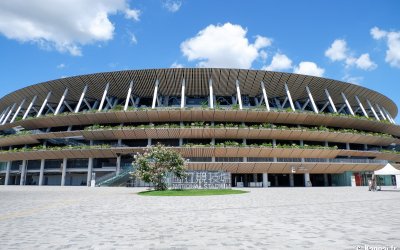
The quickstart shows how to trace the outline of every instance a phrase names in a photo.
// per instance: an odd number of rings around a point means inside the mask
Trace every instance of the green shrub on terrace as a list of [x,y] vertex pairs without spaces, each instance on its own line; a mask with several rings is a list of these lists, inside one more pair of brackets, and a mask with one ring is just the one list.
[[47,147],[42,145],[38,146],[30,147],[16,148],[9,150],[4,150],[0,151],[0,153],[19,152],[24,152],[39,151],[43,150],[50,151],[71,150],[90,149],[104,149],[111,148],[111,145],[106,144],[102,144],[100,145],[95,145],[91,146],[89,145],[85,145],[71,146],[73,145],[65,146],[59,146]]

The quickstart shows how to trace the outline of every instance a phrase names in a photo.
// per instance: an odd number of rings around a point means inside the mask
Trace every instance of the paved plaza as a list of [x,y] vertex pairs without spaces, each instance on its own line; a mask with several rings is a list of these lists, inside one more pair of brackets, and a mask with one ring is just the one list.
[[381,246],[395,246],[400,248],[400,192],[389,187],[387,191],[375,192],[368,192],[366,187],[286,188],[248,189],[251,193],[236,195],[197,197],[146,197],[135,194],[144,189],[134,188],[41,187],[21,186],[0,186],[0,249],[272,249],[298,248],[321,249],[354,249],[358,246]]

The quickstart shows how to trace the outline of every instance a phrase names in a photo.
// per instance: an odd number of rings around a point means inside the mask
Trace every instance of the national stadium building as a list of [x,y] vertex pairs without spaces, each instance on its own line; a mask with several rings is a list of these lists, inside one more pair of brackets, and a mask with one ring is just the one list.
[[[108,185],[120,185],[129,179],[134,154],[159,143],[178,151],[188,160],[188,170],[226,171],[231,174],[232,186],[256,187],[295,186],[337,186],[366,185],[373,171],[381,168],[389,162],[397,168],[400,158],[395,145],[399,144],[400,128],[394,120],[398,110],[394,102],[382,94],[361,86],[325,78],[295,74],[257,70],[202,68],[186,68],[182,69],[158,69],[134,70],[100,73],[63,78],[29,86],[11,93],[0,99],[0,183],[8,185],[89,185],[92,179]],[[133,183],[140,186],[145,184],[137,180]]]

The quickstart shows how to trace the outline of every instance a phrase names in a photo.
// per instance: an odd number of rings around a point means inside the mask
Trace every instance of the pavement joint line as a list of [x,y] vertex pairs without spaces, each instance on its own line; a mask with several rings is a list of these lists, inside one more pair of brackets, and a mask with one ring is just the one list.
[[36,213],[45,211],[49,209],[60,207],[67,206],[79,200],[68,200],[60,202],[51,204],[44,206],[31,209],[28,210],[28,209],[17,211],[12,212],[4,215],[0,215],[0,221],[10,219],[18,218],[20,217],[24,217],[32,215]]

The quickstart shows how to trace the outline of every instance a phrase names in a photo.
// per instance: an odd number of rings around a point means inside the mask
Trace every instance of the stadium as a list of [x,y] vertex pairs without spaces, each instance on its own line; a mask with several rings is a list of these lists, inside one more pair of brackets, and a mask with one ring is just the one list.
[[[366,185],[373,171],[381,168],[390,163],[399,169],[400,156],[395,149],[399,142],[400,128],[394,121],[398,111],[396,104],[386,96],[364,87],[331,79],[297,74],[256,70],[204,68],[173,68],[117,71],[69,77],[32,85],[8,94],[0,99],[0,183],[6,185],[34,185],[89,186],[93,179],[99,185],[119,186],[129,182],[135,186],[144,186],[148,184],[129,178],[134,154],[159,143],[179,152],[188,160],[187,169],[197,171],[222,171],[230,173],[232,187],[357,186]],[[383,181],[390,182],[390,176]]]

